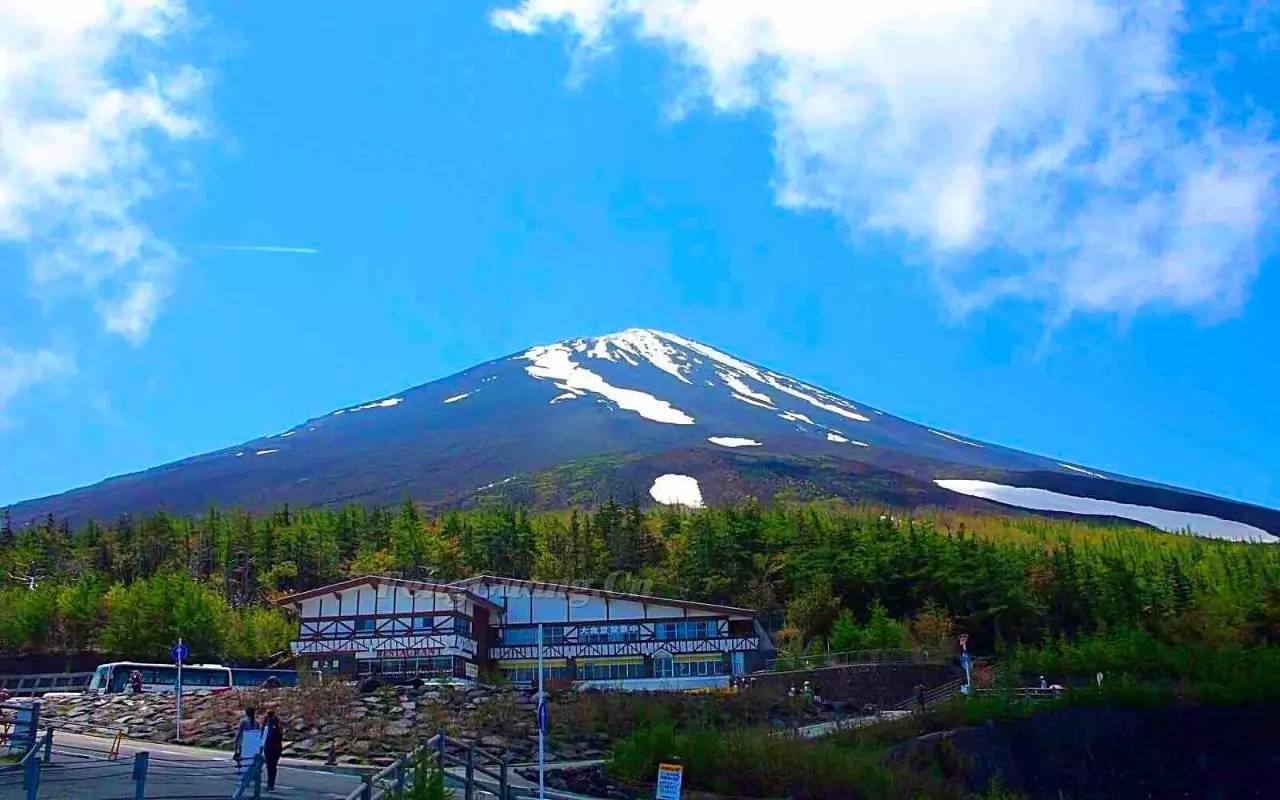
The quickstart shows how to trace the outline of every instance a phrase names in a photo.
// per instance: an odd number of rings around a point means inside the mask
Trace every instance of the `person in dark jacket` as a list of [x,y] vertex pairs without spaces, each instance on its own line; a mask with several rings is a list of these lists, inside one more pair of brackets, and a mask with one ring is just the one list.
[[264,722],[264,736],[263,751],[267,774],[267,790],[273,790],[277,774],[278,765],[283,749],[283,734],[282,723],[274,710],[268,712]]

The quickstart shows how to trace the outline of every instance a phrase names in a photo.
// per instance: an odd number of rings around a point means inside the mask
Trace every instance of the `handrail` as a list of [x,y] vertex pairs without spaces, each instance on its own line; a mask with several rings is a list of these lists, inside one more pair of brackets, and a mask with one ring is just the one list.
[[[926,691],[923,695],[924,705],[928,706],[949,698],[959,692],[964,683],[963,679],[958,678]],[[919,705],[919,699],[914,695],[895,706],[896,710],[908,710]]]

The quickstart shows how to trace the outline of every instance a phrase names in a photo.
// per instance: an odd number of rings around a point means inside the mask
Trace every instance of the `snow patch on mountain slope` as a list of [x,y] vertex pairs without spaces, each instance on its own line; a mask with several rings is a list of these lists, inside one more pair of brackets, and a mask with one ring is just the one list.
[[781,418],[790,421],[801,421],[812,425],[816,423],[806,415],[791,411],[786,411],[777,415]]
[[466,392],[452,396],[443,400],[443,404],[449,404],[463,400],[470,396],[473,392]]
[[647,419],[658,422],[683,425],[694,424],[694,418],[668,403],[645,392],[613,386],[600,376],[573,361],[571,347],[558,343],[550,345],[531,348],[523,356],[532,363],[525,368],[527,373],[537,379],[552,379],[559,388],[593,393],[609,400],[624,410],[632,411]]
[[552,399],[548,404],[555,404],[562,401],[574,399],[580,396],[579,394],[572,391],[565,391]]
[[732,448],[736,447],[753,446],[760,446],[761,442],[749,438],[720,436],[708,437],[708,441],[714,444]]
[[255,455],[259,456],[266,455],[274,453],[279,452],[279,448],[271,449],[256,450]]
[[1069,470],[1097,478],[1104,479],[1108,479],[1107,476],[1079,467],[1070,464],[1059,462],[1059,466]]
[[[380,408],[388,408],[393,407],[403,402],[403,398],[399,397],[392,397],[381,400],[372,402],[349,409],[351,411],[359,411]],[[334,413],[343,413],[340,411]]]
[[951,491],[1026,509],[1124,518],[1145,523],[1166,531],[1190,531],[1208,537],[1241,541],[1280,542],[1280,538],[1252,525],[1201,514],[1064,494],[1038,488],[1014,487],[978,480],[938,479],[935,484]]
[[821,399],[817,395],[844,403],[841,399],[833,397],[815,387],[800,383],[768,371],[763,370],[703,344],[666,332],[653,332],[661,337],[694,351],[724,366],[730,367],[758,382],[802,400],[816,407],[856,421],[869,422],[869,418],[848,407]]
[[665,505],[679,505],[691,508],[700,508],[704,504],[699,485],[696,479],[690,476],[678,474],[662,474],[655,479],[650,489],[650,495],[656,501]]
[[718,373],[722,380],[736,393],[753,399],[765,404],[772,406],[774,402],[771,397],[766,394],[752,390],[737,374],[731,372],[719,371]]
[[768,410],[772,411],[776,410],[771,406],[764,403],[736,393],[731,393],[731,397],[742,402]]
[[868,443],[849,439],[838,432],[830,431],[826,434],[826,439],[829,441],[839,443],[846,443],[863,447],[869,447]]
[[983,445],[960,438],[953,435],[930,428],[927,428],[928,432],[936,435],[959,443],[981,448]]

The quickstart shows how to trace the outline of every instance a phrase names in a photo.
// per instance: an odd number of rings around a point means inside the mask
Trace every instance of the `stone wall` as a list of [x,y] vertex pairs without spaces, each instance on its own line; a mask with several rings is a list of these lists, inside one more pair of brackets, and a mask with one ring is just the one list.
[[894,706],[913,697],[916,685],[923,684],[927,690],[964,676],[963,672],[952,665],[910,664],[872,664],[868,665],[849,665],[773,673],[762,673],[751,676],[754,688],[785,693],[791,686],[801,687],[806,680],[820,689],[821,697],[827,701],[841,701],[857,707],[870,703],[881,709]]

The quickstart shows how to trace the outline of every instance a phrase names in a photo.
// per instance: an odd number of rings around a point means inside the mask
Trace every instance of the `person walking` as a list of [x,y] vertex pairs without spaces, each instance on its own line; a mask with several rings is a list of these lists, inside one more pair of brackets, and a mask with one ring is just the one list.
[[278,765],[283,749],[283,729],[282,724],[275,711],[271,710],[267,713],[263,727],[263,751],[267,774],[267,787],[269,791],[274,789],[277,775]]
[[242,746],[245,734],[248,732],[255,732],[259,730],[259,726],[255,718],[255,709],[252,707],[246,707],[244,711],[244,715],[240,720],[238,725],[234,743],[234,752],[233,757],[236,763],[237,771],[241,768]]

